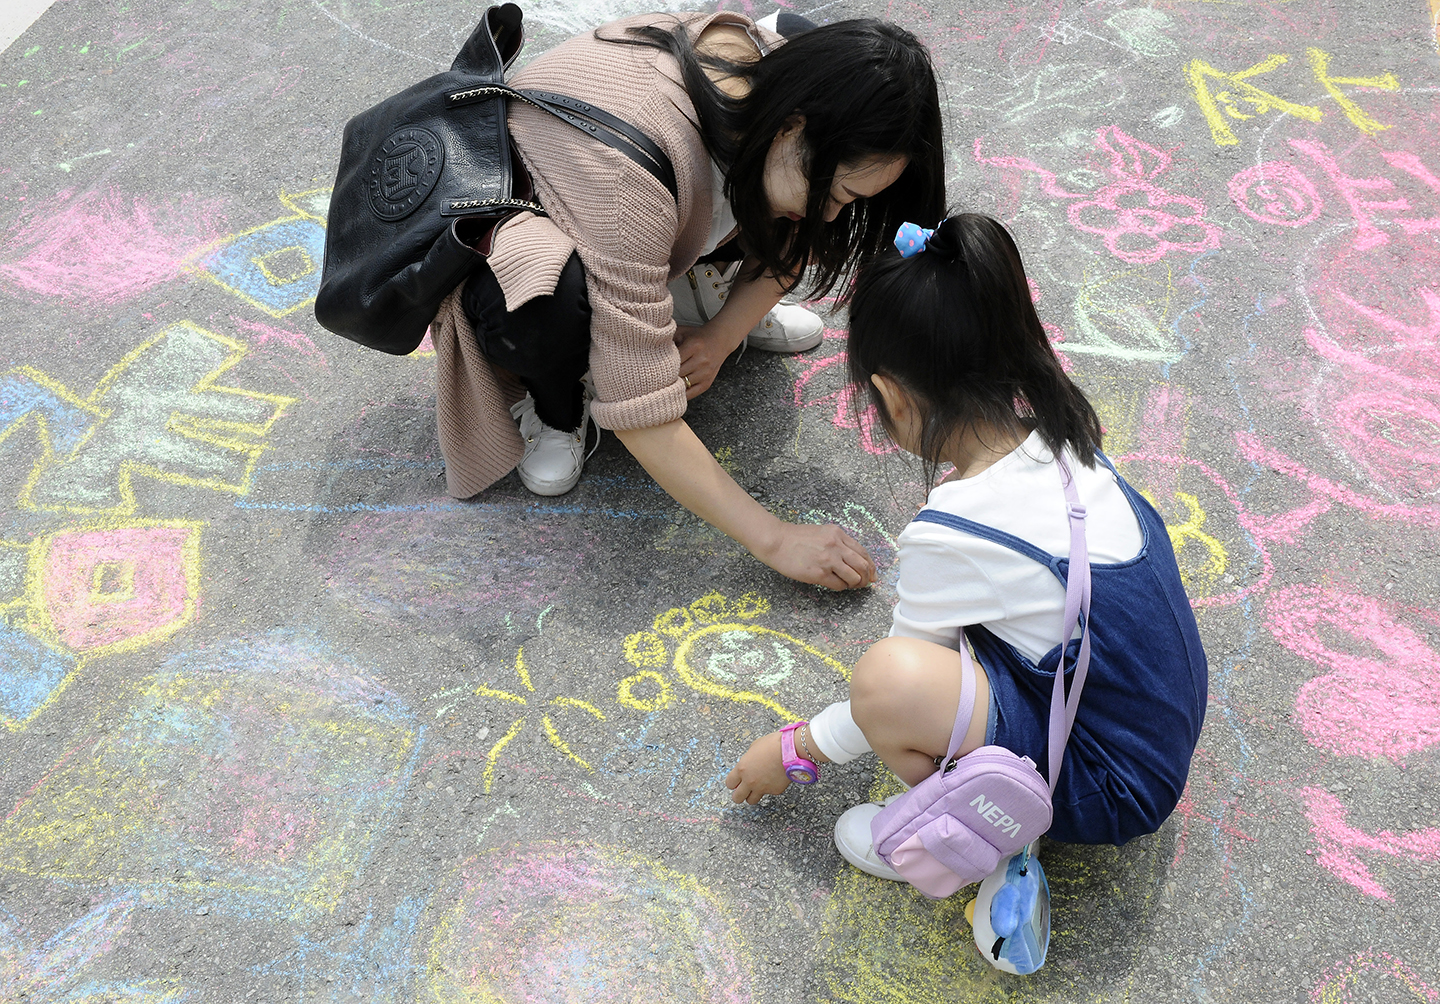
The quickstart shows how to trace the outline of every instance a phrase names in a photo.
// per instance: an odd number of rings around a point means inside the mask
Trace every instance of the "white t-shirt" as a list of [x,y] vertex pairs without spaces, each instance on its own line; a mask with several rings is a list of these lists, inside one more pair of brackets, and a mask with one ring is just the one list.
[[[1036,662],[1059,642],[1066,592],[1048,567],[1001,544],[934,523],[912,521],[899,536],[899,599],[894,609],[891,634],[916,638],[957,649],[960,628],[979,623]],[[1037,433],[1032,433],[1019,447],[976,476],[943,483],[932,490],[926,506],[1014,535],[1053,555],[1068,556],[1071,547],[1066,501],[1057,466]],[[1087,507],[1086,540],[1092,564],[1127,561],[1139,553],[1144,538],[1133,510],[1110,470],[1098,461],[1093,469],[1085,467],[1067,449],[1066,458],[1075,476],[1080,502]]]
[[702,257],[712,252],[735,230],[737,223],[731,204],[723,196],[724,188],[725,174],[718,164],[712,159],[710,163],[713,187],[711,227],[707,241],[701,252]]

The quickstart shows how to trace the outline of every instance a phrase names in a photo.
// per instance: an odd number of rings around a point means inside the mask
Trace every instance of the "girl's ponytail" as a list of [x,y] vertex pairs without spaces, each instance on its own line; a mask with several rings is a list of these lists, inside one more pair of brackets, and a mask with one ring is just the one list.
[[[1083,393],[1064,372],[1035,310],[1018,248],[1002,223],[980,214],[960,214],[945,220],[927,240],[924,251],[902,259],[898,253],[886,253],[859,275],[851,308],[848,354],[851,378],[868,391],[872,374],[881,373],[899,382],[918,402],[924,415],[920,452],[929,484],[946,446],[967,430],[990,428],[1018,434],[1033,427],[1047,447],[1057,454],[1067,445],[1084,465],[1093,467],[1102,436],[1099,420]],[[870,394],[884,424],[893,425],[880,395]]]

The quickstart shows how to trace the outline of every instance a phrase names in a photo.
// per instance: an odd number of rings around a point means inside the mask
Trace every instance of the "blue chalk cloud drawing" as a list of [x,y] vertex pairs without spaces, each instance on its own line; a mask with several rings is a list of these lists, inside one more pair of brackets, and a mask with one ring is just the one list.
[[279,199],[293,214],[227,237],[200,250],[191,259],[191,267],[253,306],[274,317],[282,317],[313,303],[319,288],[325,241],[325,223],[331,189],[320,189],[298,193],[281,193]]

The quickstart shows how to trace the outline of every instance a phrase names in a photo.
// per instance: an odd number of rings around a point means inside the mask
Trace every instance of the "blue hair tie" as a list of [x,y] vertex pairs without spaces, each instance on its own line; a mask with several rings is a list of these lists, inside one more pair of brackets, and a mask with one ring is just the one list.
[[912,223],[905,222],[898,228],[895,238],[894,243],[902,258],[909,258],[919,254],[926,249],[929,239],[934,236],[935,230],[924,228]]

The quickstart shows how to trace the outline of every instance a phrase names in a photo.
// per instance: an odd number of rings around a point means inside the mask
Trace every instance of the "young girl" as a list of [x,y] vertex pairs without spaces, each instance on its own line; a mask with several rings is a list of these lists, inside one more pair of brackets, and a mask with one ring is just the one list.
[[[1031,758],[1045,772],[1047,728],[1066,594],[1055,560],[1070,553],[1070,534],[1057,454],[1065,457],[1083,505],[1092,575],[1091,642],[1093,655],[1054,796],[1053,840],[1117,844],[1159,828],[1180,799],[1203,718],[1207,689],[1207,666],[1164,523],[1098,452],[1102,430],[1091,406],[1062,370],[1034,309],[1018,249],[1000,222],[968,213],[945,220],[933,234],[906,224],[890,252],[860,274],[851,310],[849,361],[853,381],[870,389],[883,424],[896,443],[922,459],[928,485],[942,462],[955,469],[929,496],[925,518],[911,522],[899,537],[899,585],[891,636],[869,648],[854,669],[849,701],[832,705],[792,731],[797,756],[819,764],[848,761],[870,750],[912,787],[937,769],[947,750],[961,695],[961,629],[976,658],[976,706],[960,753],[993,744]],[[755,803],[788,787],[778,731],[755,741],[726,780],[736,802]],[[871,875],[900,878],[873,850],[870,824],[881,805],[852,807],[837,823],[835,839],[843,857]]]

